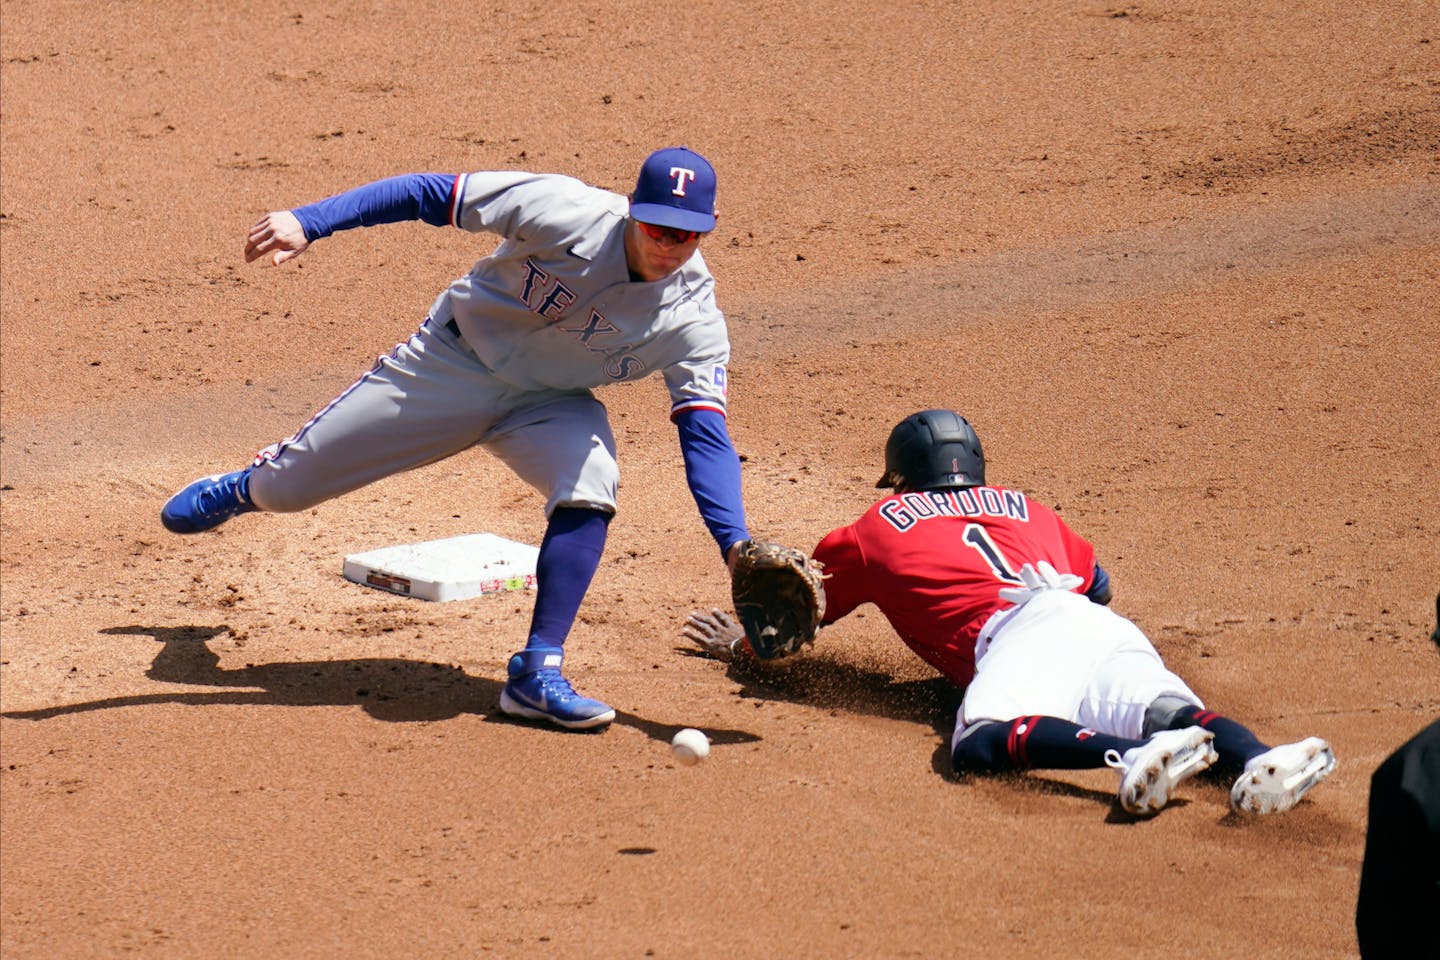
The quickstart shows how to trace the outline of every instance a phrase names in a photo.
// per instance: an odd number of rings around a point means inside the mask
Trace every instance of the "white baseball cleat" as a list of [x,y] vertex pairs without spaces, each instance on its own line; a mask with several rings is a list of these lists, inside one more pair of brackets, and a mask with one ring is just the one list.
[[1298,742],[1274,747],[1247,762],[1245,770],[1233,785],[1230,797],[1231,807],[1238,812],[1262,815],[1283,812],[1293,808],[1307,792],[1336,769],[1337,761],[1329,744],[1321,738],[1311,737]]
[[1127,750],[1123,756],[1115,751],[1108,751],[1105,758],[1107,765],[1122,773],[1119,796],[1122,808],[1133,815],[1141,817],[1154,816],[1169,802],[1172,790],[1180,783],[1209,767],[1217,761],[1218,755],[1212,744],[1214,734],[1197,726],[1157,733],[1142,745]]

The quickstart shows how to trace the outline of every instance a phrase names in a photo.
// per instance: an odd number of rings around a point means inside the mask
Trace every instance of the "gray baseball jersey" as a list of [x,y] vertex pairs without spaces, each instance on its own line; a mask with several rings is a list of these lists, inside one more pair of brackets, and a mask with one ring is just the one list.
[[677,272],[652,283],[631,282],[623,241],[628,199],[565,176],[485,171],[459,177],[452,203],[451,223],[466,230],[499,233],[504,241],[436,299],[430,315],[441,325],[453,318],[470,349],[498,377],[523,389],[585,389],[662,372],[673,400],[672,413],[700,403],[723,411],[729,344],[722,314],[715,303],[713,279],[698,250]]
[[603,408],[588,389],[662,372],[672,398],[671,417],[689,409],[724,413],[729,346],[724,320],[713,298],[713,279],[698,252],[672,274],[654,282],[635,282],[624,255],[627,198],[564,176],[509,172],[483,172],[457,176],[450,193],[449,222],[466,230],[497,233],[503,242],[436,298],[426,323],[293,435],[260,452],[249,480],[250,497],[258,506],[275,512],[304,509],[392,474],[438,460],[483,443],[547,497],[547,513],[562,504],[614,511],[618,481],[615,445]]

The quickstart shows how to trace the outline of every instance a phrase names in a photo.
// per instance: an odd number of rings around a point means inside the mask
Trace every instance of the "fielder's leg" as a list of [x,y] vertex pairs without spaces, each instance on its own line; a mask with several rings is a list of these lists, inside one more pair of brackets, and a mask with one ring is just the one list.
[[602,403],[586,392],[553,397],[512,412],[500,422],[485,443],[523,479],[548,496],[547,509],[550,518],[537,562],[537,593],[528,642],[508,663],[508,681],[500,697],[501,710],[510,715],[550,722],[568,729],[593,729],[611,723],[616,712],[603,702],[579,695],[562,674],[563,647],[603,553],[609,521],[615,510],[618,478],[614,441]]
[[509,715],[548,721],[569,729],[589,729],[610,723],[616,712],[605,703],[579,695],[562,674],[563,646],[602,555],[611,514],[590,508],[557,508],[551,516],[537,561],[537,591],[527,647],[513,656],[508,665],[508,681],[500,696],[500,708]]
[[196,480],[169,500],[162,510],[162,523],[174,533],[197,533],[217,527],[232,517],[249,511],[291,512],[303,510],[393,474],[448,457],[478,442],[503,408],[507,387],[500,383],[448,334],[434,331],[428,320],[405,342],[400,344],[290,437],[263,450],[246,470]]

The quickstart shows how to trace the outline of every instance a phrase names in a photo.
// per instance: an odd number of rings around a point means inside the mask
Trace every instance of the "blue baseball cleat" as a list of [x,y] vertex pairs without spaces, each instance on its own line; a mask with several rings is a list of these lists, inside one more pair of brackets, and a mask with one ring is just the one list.
[[547,721],[568,729],[590,729],[609,724],[615,717],[615,710],[602,702],[579,695],[561,673],[562,651],[559,647],[528,648],[514,655],[507,666],[509,679],[500,696],[500,710],[511,716]]
[[190,484],[172,497],[161,510],[161,520],[166,529],[174,533],[185,534],[202,532],[215,528],[234,516],[259,509],[251,503],[248,494],[249,469],[242,471],[202,478]]

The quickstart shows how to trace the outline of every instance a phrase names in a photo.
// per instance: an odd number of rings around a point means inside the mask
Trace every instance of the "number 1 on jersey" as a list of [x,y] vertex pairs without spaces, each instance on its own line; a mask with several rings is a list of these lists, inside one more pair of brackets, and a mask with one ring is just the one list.
[[982,525],[974,523],[966,524],[963,535],[964,542],[978,552],[990,567],[999,580],[1014,583],[1022,583],[1021,578],[1011,568],[1001,552]]

